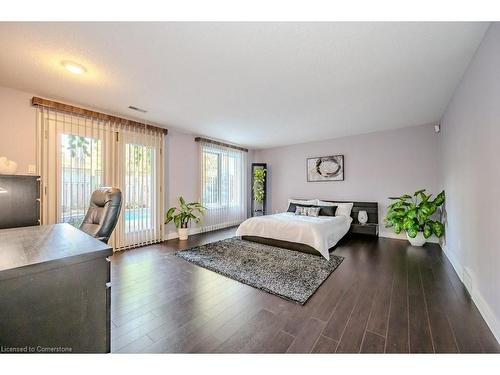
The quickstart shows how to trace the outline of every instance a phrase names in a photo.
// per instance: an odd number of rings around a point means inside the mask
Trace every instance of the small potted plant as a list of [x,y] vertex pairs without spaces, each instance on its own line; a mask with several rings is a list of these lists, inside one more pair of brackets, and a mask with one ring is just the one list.
[[179,199],[180,207],[173,207],[169,208],[166,214],[165,220],[165,224],[167,224],[172,221],[173,221],[177,229],[180,240],[187,240],[189,233],[189,223],[193,220],[197,223],[201,223],[201,219],[200,215],[203,215],[205,211],[205,207],[202,206],[199,202],[195,202],[187,203],[182,196]]
[[445,195],[444,191],[438,194],[435,199],[431,200],[432,194],[426,195],[425,188],[414,193],[413,195],[405,194],[399,197],[390,197],[391,200],[395,200],[395,202],[388,206],[388,211],[384,221],[387,227],[392,227],[398,235],[404,229],[410,243],[414,246],[422,246],[426,243],[426,239],[435,234],[438,238],[444,236],[444,226],[440,221],[431,219],[438,209],[445,202]]

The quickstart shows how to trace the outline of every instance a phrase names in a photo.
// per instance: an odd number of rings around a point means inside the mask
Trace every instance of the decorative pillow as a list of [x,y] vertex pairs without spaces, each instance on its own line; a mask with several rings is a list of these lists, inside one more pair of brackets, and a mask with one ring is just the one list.
[[318,217],[319,216],[335,216],[336,214],[337,205],[327,206],[320,206],[304,205],[292,203],[290,203],[287,212],[296,213],[297,206],[298,207],[318,207],[320,208]]
[[302,206],[298,205],[296,208],[295,215],[307,216],[307,209],[310,207]]
[[290,212],[295,213],[297,207],[310,207],[313,205],[305,205],[293,203],[290,203],[288,208],[287,212]]
[[320,208],[321,207],[308,206],[310,207],[305,206],[297,205],[295,213],[295,215],[308,216],[315,217],[319,216]]
[[316,217],[318,217],[321,208],[316,206],[317,207],[311,207],[305,208],[307,216]]
[[337,206],[317,206],[320,208],[319,215],[320,216],[335,216],[336,212]]
[[337,206],[337,208],[335,214],[337,216],[343,216],[350,217],[353,206],[353,203],[349,203],[329,202],[319,200],[317,205],[324,206],[328,206],[332,207],[333,206]]

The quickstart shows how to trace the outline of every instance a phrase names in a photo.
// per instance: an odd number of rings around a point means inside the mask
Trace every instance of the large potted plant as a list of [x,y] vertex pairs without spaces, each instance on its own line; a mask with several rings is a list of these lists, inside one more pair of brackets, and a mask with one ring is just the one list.
[[431,201],[432,194],[427,195],[424,188],[423,190],[416,191],[413,195],[405,194],[399,197],[390,197],[389,199],[396,201],[388,206],[388,211],[384,221],[387,227],[392,227],[397,234],[404,230],[410,243],[414,246],[423,246],[428,238],[434,233],[437,237],[442,237],[444,233],[444,225],[438,220],[431,220],[433,216],[445,200],[445,195],[444,190],[440,193]]
[[166,214],[165,220],[165,224],[167,224],[172,221],[173,221],[177,229],[180,240],[187,240],[189,233],[189,224],[192,220],[197,223],[201,223],[201,215],[203,215],[206,209],[198,202],[186,203],[185,199],[181,196],[179,199],[180,207],[173,207],[169,208]]

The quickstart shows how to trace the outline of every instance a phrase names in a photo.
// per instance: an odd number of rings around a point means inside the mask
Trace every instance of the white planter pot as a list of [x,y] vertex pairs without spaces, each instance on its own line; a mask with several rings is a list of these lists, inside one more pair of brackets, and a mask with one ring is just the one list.
[[189,232],[189,228],[178,228],[177,230],[178,232],[179,240],[187,240],[188,238]]
[[422,232],[418,232],[415,238],[412,238],[407,235],[409,234],[406,234],[408,240],[411,244],[413,246],[423,246],[426,242],[426,240]]

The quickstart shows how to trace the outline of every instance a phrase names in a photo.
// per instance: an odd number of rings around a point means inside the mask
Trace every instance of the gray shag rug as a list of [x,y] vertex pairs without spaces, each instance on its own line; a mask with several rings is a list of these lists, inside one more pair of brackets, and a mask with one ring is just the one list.
[[247,241],[235,237],[177,252],[176,255],[190,262],[251,286],[303,305],[335,269],[340,265],[344,258],[330,254],[329,262],[323,257]]

